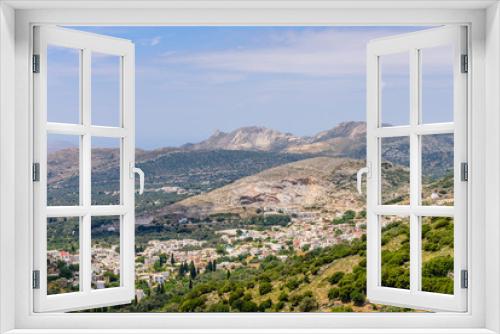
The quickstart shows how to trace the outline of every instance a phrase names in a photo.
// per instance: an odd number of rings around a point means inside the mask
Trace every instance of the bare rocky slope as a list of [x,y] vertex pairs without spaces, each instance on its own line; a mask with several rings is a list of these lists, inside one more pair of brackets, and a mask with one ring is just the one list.
[[334,214],[343,212],[347,209],[361,209],[363,205],[363,197],[358,195],[355,189],[355,173],[364,164],[358,160],[329,157],[316,157],[295,162],[268,169],[257,174],[240,179],[235,182],[207,193],[191,197],[174,204],[166,208],[170,213],[191,217],[200,218],[215,214],[232,213],[242,216],[251,215],[258,209],[264,210],[268,207],[278,210],[297,212],[315,212],[320,211]]

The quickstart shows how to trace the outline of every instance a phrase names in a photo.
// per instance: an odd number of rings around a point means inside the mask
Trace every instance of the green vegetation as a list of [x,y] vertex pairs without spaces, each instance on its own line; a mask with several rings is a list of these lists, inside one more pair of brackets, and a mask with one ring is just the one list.
[[[209,191],[269,168],[309,157],[301,154],[220,150],[216,151],[166,151],[155,158],[138,164],[148,175],[145,195],[136,198],[138,216],[147,214],[155,218],[151,221],[136,228],[136,252],[142,252],[149,240],[193,239],[205,242],[203,246],[184,246],[182,252],[208,247],[215,249],[217,261],[202,262],[203,267],[197,268],[193,261],[175,259],[173,254],[156,253],[158,260],[150,264],[144,256],[137,256],[137,263],[148,263],[148,271],[159,273],[171,271],[165,283],[137,281],[136,288],[144,292],[144,296],[130,305],[111,307],[104,310],[118,312],[320,312],[407,311],[399,308],[371,304],[366,298],[366,236],[320,249],[312,243],[302,244],[300,250],[290,239],[272,256],[265,257],[259,253],[231,255],[231,248],[246,242],[260,251],[265,243],[275,243],[270,239],[248,238],[235,241],[231,246],[216,232],[227,229],[236,229],[236,236],[244,235],[244,230],[270,230],[274,226],[286,227],[300,215],[295,213],[289,216],[280,211],[274,214],[264,213],[265,209],[248,206],[245,214],[219,213],[203,218],[185,217],[163,210],[166,206],[194,195]],[[423,290],[449,294],[453,293],[453,219],[428,217],[422,220],[422,286]],[[382,232],[382,285],[409,289],[409,223],[404,219],[394,218],[385,222]],[[48,250],[64,250],[72,254],[78,252],[79,219],[57,218],[48,221]],[[384,194],[390,194],[383,200],[387,204],[409,201],[403,186],[409,182],[408,169],[401,166],[401,157],[391,157],[393,161],[383,166]],[[92,198],[95,203],[109,203],[117,200],[116,169],[105,168],[93,172],[93,189]],[[67,285],[78,274],[78,266],[59,261],[52,264],[49,277],[49,293],[59,293],[78,290],[78,285]],[[96,217],[92,220],[92,244],[106,247],[117,244],[118,238],[116,218]],[[424,196],[436,192],[444,197],[452,194],[453,178],[448,175],[441,178],[436,177],[439,167],[426,158],[425,165],[432,168],[434,174],[424,178]],[[358,232],[366,218],[366,211],[347,210],[341,216],[331,220],[334,235],[341,237],[345,229]],[[79,184],[73,175],[57,184],[61,187],[49,193],[51,204],[74,198],[66,192]],[[107,286],[119,286],[119,277],[108,271],[102,274]],[[352,187],[350,175],[332,175],[332,182],[338,182],[346,187]],[[316,211],[322,209],[321,205],[312,205],[304,210]],[[252,204],[253,198],[242,196],[242,200]],[[167,185],[181,190],[159,189]],[[226,261],[236,266],[223,266]],[[256,213],[249,218],[248,212]]]
[[335,225],[350,223],[354,224],[353,220],[356,216],[356,212],[352,210],[347,210],[341,217],[333,219],[332,223]]

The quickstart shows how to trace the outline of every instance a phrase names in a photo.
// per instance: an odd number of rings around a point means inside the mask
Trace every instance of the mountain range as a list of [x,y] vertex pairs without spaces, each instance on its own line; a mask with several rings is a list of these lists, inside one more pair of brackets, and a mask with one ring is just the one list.
[[187,144],[182,146],[183,149],[192,150],[243,150],[309,154],[326,153],[341,156],[351,156],[361,157],[364,152],[366,132],[366,122],[345,122],[338,125],[332,129],[320,132],[313,136],[307,136],[303,137],[263,127],[252,126],[239,128],[229,133],[222,132],[217,130],[212,136],[205,140],[195,144]]
[[[258,207],[269,205],[278,207],[309,206],[320,198],[330,196],[337,202],[346,200],[357,208],[361,205],[358,196],[353,195],[356,171],[363,165],[366,154],[366,124],[362,122],[346,122],[312,136],[302,137],[262,127],[243,127],[227,133],[218,131],[204,141],[179,147],[166,147],[154,150],[136,150],[136,165],[146,173],[146,195],[137,197],[138,220],[147,223],[159,215],[180,210],[184,214],[200,215],[226,211],[240,211],[242,206]],[[78,190],[78,148],[64,148],[48,154],[48,198],[50,203],[66,204],[63,199],[69,198],[68,193],[77,198]],[[110,148],[92,148],[92,201],[99,204],[99,198],[108,200],[119,195],[119,150]],[[422,161],[425,177],[433,179],[447,175],[453,165],[453,141],[449,134],[425,137]],[[408,138],[383,139],[382,154],[392,175],[389,181],[391,189],[397,189],[408,178],[409,150]],[[339,187],[342,183],[339,178],[347,179],[350,195]],[[323,201],[323,205],[333,210],[334,205]]]

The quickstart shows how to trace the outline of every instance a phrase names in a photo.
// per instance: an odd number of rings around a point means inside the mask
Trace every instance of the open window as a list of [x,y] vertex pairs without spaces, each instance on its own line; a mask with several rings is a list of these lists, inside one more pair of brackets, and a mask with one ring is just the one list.
[[[134,149],[134,44],[126,40],[54,27],[35,27],[33,64],[34,80],[34,199],[34,312],[55,311],[66,311],[128,303],[134,298],[134,182]],[[92,241],[94,230],[103,230],[108,237],[102,246],[97,249]],[[58,184],[58,177],[71,176],[74,186],[71,190]],[[119,175],[109,189],[104,189],[102,180],[112,175]],[[114,261],[105,267],[114,269],[103,272],[102,252],[113,254],[105,258]],[[95,169],[103,161],[102,155],[114,155],[106,168]],[[102,94],[104,85],[112,87],[113,94]],[[57,249],[49,249],[48,244],[58,244]],[[65,277],[64,284],[57,280]],[[105,173],[114,169],[117,173]],[[105,148],[95,149],[96,145]]]
[[[466,31],[465,27],[451,27],[447,26],[370,41],[367,50],[367,149],[368,172],[367,195],[367,296],[373,302],[398,306],[434,310],[465,311],[467,298],[467,247],[466,236],[467,212],[466,208],[467,172],[466,117],[467,95],[467,64]],[[428,153],[430,148],[444,142],[452,145],[443,145],[443,151],[438,153],[447,157],[439,167],[433,163],[434,159]],[[453,240],[434,233],[437,225],[453,230]],[[453,285],[443,289],[436,289],[440,277],[453,279]],[[392,238],[402,236],[406,239],[393,244]],[[401,267],[394,271],[394,263]],[[397,230],[405,233],[391,233]],[[441,181],[436,182],[438,174]]]
[[[138,239],[134,245],[135,210],[134,195],[134,173],[140,174],[142,193],[144,173],[135,167],[134,72],[134,47],[131,41],[80,31],[45,26],[35,28],[33,68],[34,76],[34,204],[34,305],[37,312],[81,310],[129,303],[135,297],[137,302],[128,306],[106,309],[110,311],[132,310],[143,299],[170,289],[183,289],[185,301],[161,310],[190,311],[209,310],[210,304],[198,308],[191,300],[190,290],[205,279],[218,284],[230,279],[231,271],[247,265],[247,257],[256,262],[277,258],[289,266],[291,254],[313,254],[308,259],[315,263],[320,251],[330,255],[345,246],[356,250],[346,253],[346,283],[354,277],[360,283],[355,290],[340,296],[344,271],[336,263],[336,256],[324,256],[331,270],[313,270],[303,278],[281,277],[290,293],[300,285],[308,286],[311,279],[328,283],[333,287],[324,293],[322,310],[350,310],[339,303],[353,303],[358,311],[385,310],[374,303],[419,309],[454,311],[466,311],[467,264],[466,219],[467,164],[466,135],[467,73],[466,31],[464,27],[448,26],[409,33],[373,40],[368,45],[368,107],[367,122],[350,122],[312,137],[299,137],[281,133],[276,144],[248,146],[256,132],[269,133],[265,128],[247,127],[227,133],[217,132],[208,139],[237,136],[249,141],[238,147],[224,146],[233,140],[218,140],[216,145],[192,144],[140,153],[136,162],[152,176],[145,201],[137,203]],[[321,176],[318,171],[338,173],[338,179],[353,181],[347,175],[363,164],[366,134],[368,165],[358,173],[358,189],[361,189],[360,174],[369,174],[367,212],[363,198],[351,192],[344,192],[345,204],[335,203],[340,190],[330,174]],[[235,171],[220,167],[249,154],[262,169],[236,170],[234,181],[226,176]],[[287,306],[277,300],[277,311],[317,310],[316,302],[296,308],[292,300]],[[300,195],[280,202],[276,193],[284,183],[296,188],[283,190]],[[203,171],[193,161],[213,161],[223,150],[226,157]],[[220,311],[244,311],[243,304],[228,305],[220,297]],[[285,165],[273,180],[278,186],[268,188],[268,169],[273,169]],[[224,191],[212,191],[227,186],[239,189],[225,203],[217,196],[231,196]],[[172,163],[180,154],[188,159],[175,163],[186,170],[170,174]],[[262,283],[257,297],[269,294],[274,287]],[[224,178],[207,181],[205,175],[213,176],[214,170],[222,170]],[[263,185],[256,196],[253,188],[244,188],[245,182]],[[272,309],[267,302],[249,309],[255,311]],[[180,177],[182,173],[204,175],[200,180]],[[257,291],[251,282],[245,286],[249,296]],[[303,178],[309,174],[310,180],[320,180],[321,188]],[[342,147],[354,147],[354,151],[334,151]],[[315,198],[310,206],[302,194]],[[161,37],[156,36],[150,43],[152,48]],[[315,200],[329,197],[332,203]],[[364,54],[366,39],[358,53]],[[187,132],[197,132],[184,123]],[[368,234],[365,254],[365,226]]]

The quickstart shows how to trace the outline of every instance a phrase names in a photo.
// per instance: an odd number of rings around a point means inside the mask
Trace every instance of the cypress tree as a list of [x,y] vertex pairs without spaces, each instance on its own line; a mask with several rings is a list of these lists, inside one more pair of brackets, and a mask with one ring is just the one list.
[[191,261],[189,265],[189,270],[191,279],[195,279],[197,275],[196,267],[195,266],[193,261]]

